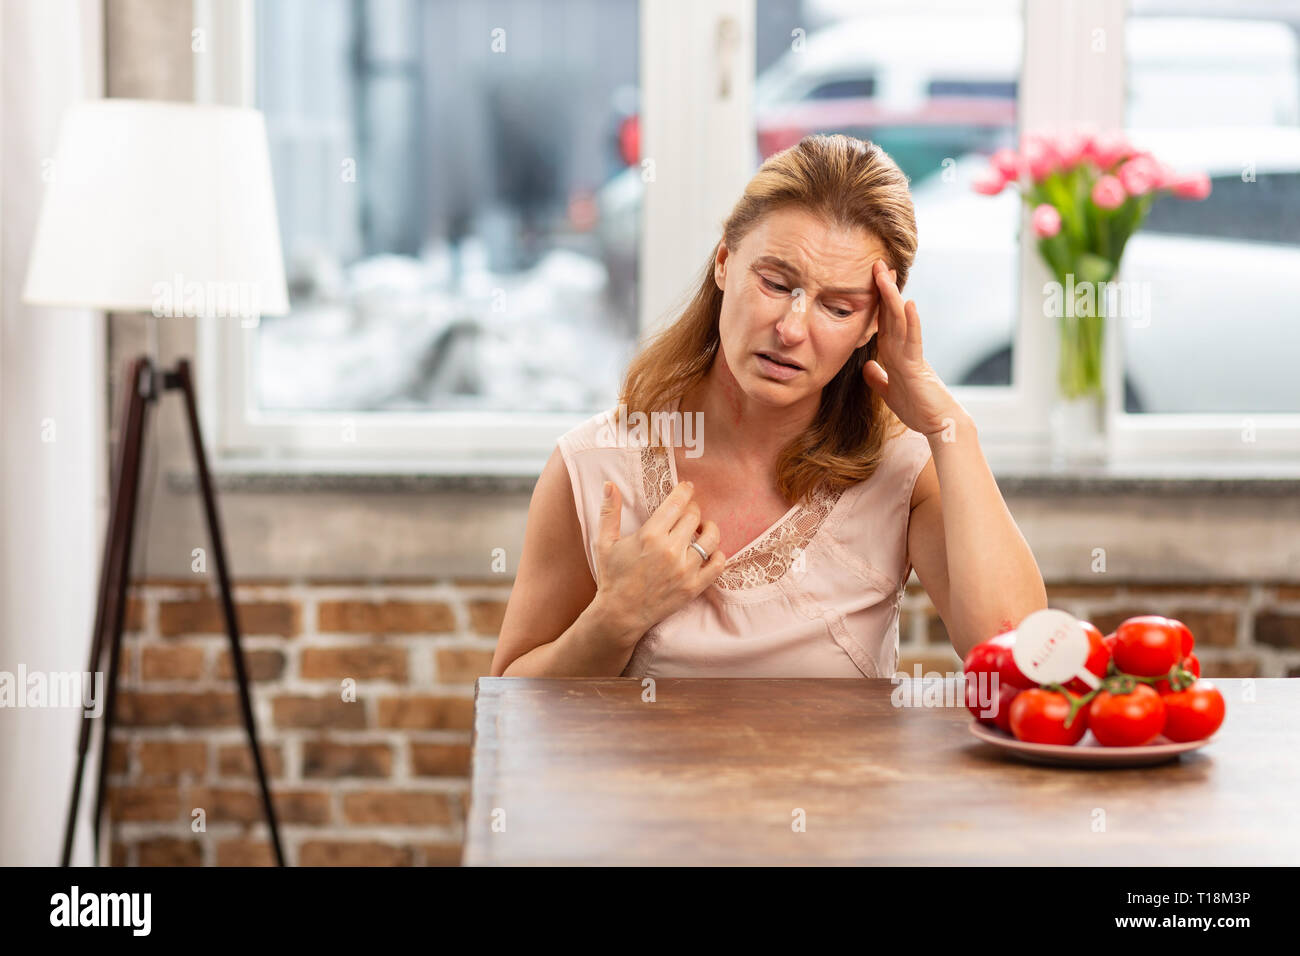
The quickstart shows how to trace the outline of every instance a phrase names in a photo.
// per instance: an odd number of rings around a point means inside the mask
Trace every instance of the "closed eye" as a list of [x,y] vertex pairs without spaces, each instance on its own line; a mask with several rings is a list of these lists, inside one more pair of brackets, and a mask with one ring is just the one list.
[[[759,277],[764,286],[771,290],[779,293],[788,294],[791,290],[787,287],[780,284],[760,273]],[[844,319],[853,315],[855,310],[849,309],[838,309],[831,307],[827,307],[829,312],[837,318]]]

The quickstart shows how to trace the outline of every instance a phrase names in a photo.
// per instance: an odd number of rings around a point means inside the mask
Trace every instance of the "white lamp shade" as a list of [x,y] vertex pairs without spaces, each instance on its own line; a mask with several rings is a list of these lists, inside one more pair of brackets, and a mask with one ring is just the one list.
[[65,116],[36,231],[23,298],[30,304],[211,317],[281,314],[289,311],[264,120],[257,110],[166,102],[107,99],[75,105]]

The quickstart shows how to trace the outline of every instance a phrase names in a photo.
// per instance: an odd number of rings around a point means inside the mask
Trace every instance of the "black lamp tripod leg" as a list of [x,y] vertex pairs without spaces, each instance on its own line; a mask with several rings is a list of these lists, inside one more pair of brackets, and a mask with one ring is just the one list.
[[[138,461],[147,398],[143,391],[146,361],[138,359],[128,366],[122,397],[122,415],[118,420],[123,423],[123,431],[117,445],[103,558],[101,563],[96,612],[93,628],[88,671],[93,675],[100,671],[105,629],[112,617],[110,597],[127,572],[123,570],[123,543],[130,538],[130,523],[125,521],[126,497],[135,495],[134,486],[138,485]],[[93,718],[83,713],[79,736],[77,763],[62,849],[61,866],[70,865],[86,759],[93,727]],[[128,464],[135,461],[133,479]],[[97,859],[98,843],[95,849]]]
[[230,644],[231,657],[239,690],[243,719],[246,728],[277,866],[285,866],[274,807],[269,789],[252,711],[246,667],[240,644],[239,627],[225,560],[224,541],[199,425],[193,381],[188,360],[181,359],[167,379],[167,386],[181,389],[185,399],[187,423],[211,542],[213,561],[217,575]]

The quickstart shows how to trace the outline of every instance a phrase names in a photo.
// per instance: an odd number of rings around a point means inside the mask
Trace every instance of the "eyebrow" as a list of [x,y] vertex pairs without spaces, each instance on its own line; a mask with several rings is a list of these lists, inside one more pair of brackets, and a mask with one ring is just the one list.
[[[800,277],[801,273],[794,265],[785,260],[773,255],[764,255],[755,259],[755,264],[769,264],[781,269],[794,277]],[[834,295],[870,295],[874,290],[870,288],[858,288],[826,287],[821,291]]]

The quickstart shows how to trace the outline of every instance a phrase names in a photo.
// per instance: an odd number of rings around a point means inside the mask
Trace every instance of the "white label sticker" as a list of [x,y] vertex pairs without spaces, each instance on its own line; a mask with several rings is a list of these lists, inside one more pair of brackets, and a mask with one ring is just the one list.
[[1066,682],[1077,676],[1092,688],[1098,687],[1099,681],[1085,666],[1090,650],[1090,642],[1080,622],[1067,612],[1055,609],[1043,609],[1032,613],[1022,620],[1016,630],[1013,658],[1017,666],[1025,676],[1041,684]]

